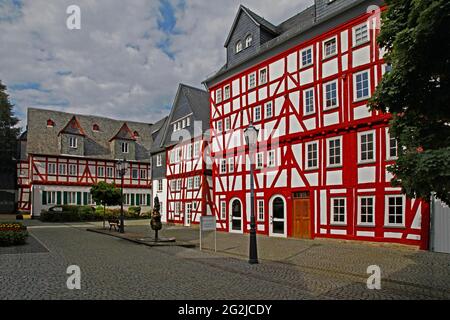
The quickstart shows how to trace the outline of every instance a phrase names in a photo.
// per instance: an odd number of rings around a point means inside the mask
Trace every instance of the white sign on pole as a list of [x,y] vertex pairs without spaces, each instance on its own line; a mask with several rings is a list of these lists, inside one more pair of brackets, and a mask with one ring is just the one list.
[[216,216],[201,216],[200,219],[200,250],[202,250],[202,232],[209,231],[214,231],[215,251],[216,253],[217,249],[217,241],[216,222]]

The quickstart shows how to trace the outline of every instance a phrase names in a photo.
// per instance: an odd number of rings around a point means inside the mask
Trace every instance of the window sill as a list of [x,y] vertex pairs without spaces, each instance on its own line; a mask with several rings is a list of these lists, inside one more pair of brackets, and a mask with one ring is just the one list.
[[367,100],[371,98],[370,94],[369,96],[367,96],[359,98],[353,100],[353,103],[356,103],[361,102]]
[[374,228],[375,226],[375,224],[369,224],[359,223],[358,222],[357,227],[366,228]]
[[369,161],[358,161],[358,165],[366,165],[375,164],[376,162],[376,160],[371,160]]
[[339,107],[339,105],[335,105],[337,106],[325,107],[323,108],[324,112],[332,111],[332,110],[340,108]]
[[339,227],[347,227],[347,223],[336,222],[332,222],[331,221],[330,226]]
[[327,165],[327,168],[330,169],[342,169],[343,167],[343,165],[341,164],[338,164],[334,165]]
[[384,225],[384,228],[389,229],[406,229],[406,226],[402,224],[403,225]]
[[368,39],[363,42],[356,44],[355,43],[352,47],[353,50],[358,49],[364,46],[365,46],[370,43],[370,39]]
[[315,64],[311,63],[307,65],[302,65],[299,70],[300,71],[305,71],[313,67],[314,65]]
[[339,54],[335,53],[331,55],[325,57],[325,55],[322,59],[322,63],[326,62],[336,57],[337,57],[337,55]]

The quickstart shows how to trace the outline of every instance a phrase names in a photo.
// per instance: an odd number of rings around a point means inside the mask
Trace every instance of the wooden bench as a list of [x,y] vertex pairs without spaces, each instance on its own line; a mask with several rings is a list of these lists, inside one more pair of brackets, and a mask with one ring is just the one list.
[[120,231],[120,220],[118,219],[108,219],[108,223],[110,227],[109,230],[111,231],[113,227],[115,231]]

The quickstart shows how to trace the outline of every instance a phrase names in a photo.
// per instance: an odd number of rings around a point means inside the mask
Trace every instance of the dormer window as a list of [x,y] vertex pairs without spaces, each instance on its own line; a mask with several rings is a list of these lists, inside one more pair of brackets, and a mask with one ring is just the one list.
[[133,132],[134,137],[139,137],[139,133],[136,131]]
[[94,124],[93,127],[93,131],[97,132],[100,131],[99,126],[98,124]]
[[253,38],[251,34],[247,36],[245,42],[245,47],[247,48],[251,46],[253,41]]
[[236,44],[236,48],[235,52],[236,54],[242,51],[243,50],[243,46],[241,41],[238,41]]
[[75,137],[69,137],[69,147],[73,149],[76,149],[77,147],[77,143],[78,139]]
[[51,119],[48,119],[47,122],[47,127],[54,127],[55,126],[55,122]]
[[122,142],[121,145],[121,149],[122,153],[129,153],[129,143],[127,142]]

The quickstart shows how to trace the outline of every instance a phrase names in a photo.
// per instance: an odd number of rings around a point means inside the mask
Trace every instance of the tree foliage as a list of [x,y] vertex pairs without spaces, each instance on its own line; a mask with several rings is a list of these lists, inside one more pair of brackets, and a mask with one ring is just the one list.
[[13,114],[13,106],[9,100],[9,96],[6,92],[6,87],[0,80],[0,161],[2,166],[9,165],[17,153],[17,139],[20,132],[20,128],[15,127],[19,121]]
[[92,198],[96,203],[100,203],[103,207],[109,206],[113,206],[120,205],[122,201],[121,190],[114,185],[116,184],[109,184],[103,181],[92,186],[90,191]]
[[426,198],[433,192],[446,203],[450,205],[450,62],[450,0],[386,0],[387,8],[382,17],[382,26],[378,41],[379,45],[386,50],[385,61],[392,66],[391,71],[385,74],[370,102],[372,108],[392,113],[391,133],[399,143],[399,159],[389,170],[394,174],[393,184],[402,186],[404,192],[411,197],[416,196]]

